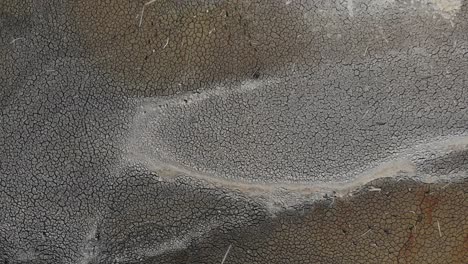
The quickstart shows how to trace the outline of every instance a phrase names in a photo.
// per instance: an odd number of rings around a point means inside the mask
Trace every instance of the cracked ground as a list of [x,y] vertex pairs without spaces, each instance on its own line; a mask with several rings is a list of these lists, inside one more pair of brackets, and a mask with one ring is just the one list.
[[110,263],[137,264],[332,263],[468,263],[468,0],[457,0],[125,0],[101,1],[89,0],[0,0],[0,264],[37,264],[54,263],[87,264]]

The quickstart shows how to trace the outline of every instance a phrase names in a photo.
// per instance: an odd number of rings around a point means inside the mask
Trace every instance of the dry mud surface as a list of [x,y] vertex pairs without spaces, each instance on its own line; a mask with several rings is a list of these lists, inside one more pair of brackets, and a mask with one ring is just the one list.
[[467,263],[468,249],[468,1],[464,0],[331,0],[175,0],[115,1],[1,0],[0,11],[0,264],[25,263],[127,264],[164,263]]

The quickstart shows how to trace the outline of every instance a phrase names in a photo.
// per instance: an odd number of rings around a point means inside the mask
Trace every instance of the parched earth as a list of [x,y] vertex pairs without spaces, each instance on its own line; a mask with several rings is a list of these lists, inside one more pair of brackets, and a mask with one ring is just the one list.
[[25,263],[68,263],[73,264],[124,263],[131,264],[156,263],[468,263],[468,0],[249,0],[115,0],[111,1],[1,0],[0,11],[0,264]]

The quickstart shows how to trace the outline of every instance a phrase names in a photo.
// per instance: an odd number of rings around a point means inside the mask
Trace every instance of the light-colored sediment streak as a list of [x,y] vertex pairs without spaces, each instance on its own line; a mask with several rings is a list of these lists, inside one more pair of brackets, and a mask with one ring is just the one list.
[[347,6],[348,12],[350,17],[354,17],[354,7],[353,0],[347,0]]
[[462,4],[462,0],[429,0],[435,7],[436,10],[439,11],[442,16],[447,19],[453,19],[453,18],[458,12],[461,8]]
[[122,262],[125,263],[141,260],[134,257],[138,255],[138,258],[152,258],[166,254],[175,252],[185,250],[195,238],[199,238],[205,235],[211,231],[219,227],[219,223],[210,222],[202,225],[198,225],[194,227],[184,231],[179,235],[161,242],[155,243],[151,245],[142,246],[132,250],[134,256],[120,255],[115,257],[115,261],[118,263]]
[[[399,176],[412,177],[416,176],[416,166],[415,161],[447,155],[452,152],[468,149],[468,135],[466,136],[440,137],[405,150],[386,159],[375,163],[363,172],[347,172],[339,177],[347,180],[340,181],[312,181],[308,182],[258,183],[254,183],[244,179],[240,179],[235,181],[210,174],[201,173],[194,170],[172,162],[159,159],[140,153],[135,149],[127,148],[129,151],[123,160],[124,164],[140,164],[152,171],[163,181],[171,181],[180,176],[185,177],[187,176],[213,184],[222,186],[226,188],[239,190],[245,193],[258,194],[273,193],[279,190],[285,190],[300,194],[325,193],[335,192],[339,195],[345,195],[354,190],[376,179]],[[433,182],[441,178],[434,179],[429,177],[419,179],[425,182]],[[165,157],[162,152],[160,157]]]
[[[313,173],[303,174],[300,178],[296,178],[281,174],[278,181],[268,181],[268,177],[262,180],[254,176],[236,176],[233,170],[234,177],[229,178],[210,168],[195,168],[178,162],[160,146],[161,141],[165,141],[164,135],[153,132],[156,128],[174,120],[163,120],[165,114],[206,104],[214,98],[226,98],[232,96],[253,97],[254,92],[269,90],[268,85],[282,82],[278,79],[268,79],[266,80],[247,81],[233,89],[219,87],[197,93],[182,94],[163,98],[146,99],[135,102],[138,107],[130,123],[132,128],[123,144],[124,151],[123,164],[140,164],[152,171],[163,180],[172,180],[179,176],[190,177],[232,189],[237,189],[247,193],[257,194],[274,193],[280,190],[287,190],[303,194],[336,192],[345,194],[373,180],[380,178],[400,176],[418,177],[427,182],[431,182],[441,178],[431,178],[427,175],[417,175],[417,163],[426,160],[446,155],[452,152],[468,149],[468,135],[462,135],[438,137],[430,136],[420,138],[401,147],[385,151],[384,157],[367,162],[351,170],[340,170],[329,177],[317,175]],[[191,144],[182,142],[180,144]],[[380,142],[377,137],[376,142]]]
[[462,149],[468,149],[468,136],[434,140],[417,146],[390,157],[360,174],[350,173],[343,177],[345,181],[324,181],[271,183],[255,183],[249,182],[244,179],[234,180],[224,178],[198,172],[180,165],[156,159],[138,152],[130,152],[124,157],[122,166],[133,164],[144,165],[160,182],[171,182],[188,177],[194,180],[204,182],[209,186],[214,186],[240,192],[255,199],[264,204],[266,208],[273,216],[286,209],[308,201],[322,200],[325,195],[341,197],[351,196],[353,192],[359,189],[369,182],[381,178],[392,178],[400,176],[408,178],[416,178],[423,182],[433,182],[442,178],[425,178],[417,174],[417,168],[415,161],[442,156],[448,153]]
[[[383,9],[392,8],[398,8],[412,12],[415,10],[422,11],[437,13],[445,19],[452,20],[460,10],[462,6],[462,0],[420,0],[406,1],[384,0],[374,0],[366,4],[366,12],[377,13],[381,13]],[[354,0],[347,0],[346,5],[349,16],[353,18],[355,9],[358,9],[359,4],[357,3],[355,8]]]

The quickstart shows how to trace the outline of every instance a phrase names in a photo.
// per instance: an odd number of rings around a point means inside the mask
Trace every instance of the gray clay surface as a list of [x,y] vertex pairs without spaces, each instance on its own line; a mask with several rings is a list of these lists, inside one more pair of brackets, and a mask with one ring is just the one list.
[[115,1],[1,0],[0,5],[0,263],[71,263],[75,264],[128,263],[467,263],[468,213],[467,189],[468,149],[468,0],[349,0],[345,1],[277,0],[196,1],[192,0]]

